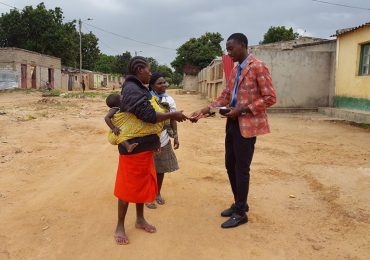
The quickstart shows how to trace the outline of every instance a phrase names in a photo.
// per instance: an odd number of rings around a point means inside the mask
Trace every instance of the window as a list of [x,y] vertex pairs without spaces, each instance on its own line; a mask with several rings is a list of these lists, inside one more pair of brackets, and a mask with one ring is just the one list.
[[368,44],[361,45],[361,51],[360,62],[359,75],[370,75],[370,43],[366,43]]

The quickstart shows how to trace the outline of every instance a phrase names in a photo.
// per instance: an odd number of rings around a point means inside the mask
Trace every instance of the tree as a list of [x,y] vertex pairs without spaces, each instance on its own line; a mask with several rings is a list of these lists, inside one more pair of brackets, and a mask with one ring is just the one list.
[[222,55],[222,49],[220,44],[223,39],[220,33],[210,33],[208,32],[198,38],[192,38],[186,42],[177,49],[177,55],[175,59],[171,64],[175,69],[176,73],[184,73],[192,75],[196,75],[200,70],[209,65],[210,62],[215,58]]
[[[63,21],[64,17],[61,8],[57,7],[54,9],[47,10],[43,2],[35,7],[27,6],[22,10],[12,10],[8,13],[2,14],[0,18],[0,47],[16,47],[49,55],[55,56],[61,58],[63,65],[78,67],[79,61],[79,36],[76,30],[76,21],[64,23]],[[90,45],[90,42],[85,42],[85,46],[87,61],[86,66],[90,68],[90,64],[96,56],[96,51],[90,55],[89,50],[97,50]],[[92,37],[88,36],[89,40]],[[96,42],[97,45],[97,37]]]
[[177,86],[182,82],[183,78],[183,74],[177,73],[179,72],[174,72],[172,76],[172,84]]
[[97,71],[104,73],[120,73],[117,71],[119,71],[117,67],[117,56],[113,56],[104,54],[99,54],[99,56],[97,62],[96,62],[94,70]]
[[[172,85],[173,85],[173,72],[171,68],[169,66],[165,65],[158,65],[156,70],[155,71],[161,73],[169,84]],[[155,70],[151,70],[153,71]]]
[[130,52],[127,51],[119,55],[116,56],[117,62],[116,68],[118,70],[113,72],[118,73],[122,75],[127,75],[128,73],[128,66],[129,62],[132,57],[130,53]]
[[260,42],[260,44],[264,44],[277,42],[284,41],[294,40],[298,38],[299,36],[299,34],[293,31],[293,29],[291,26],[289,29],[284,26],[279,26],[275,27],[270,27],[266,33],[264,34],[264,38],[262,42]]
[[[83,56],[82,63],[82,68],[90,70],[94,70],[95,66],[99,59],[100,51],[98,45],[98,38],[91,32],[87,34],[82,34],[81,37],[82,45],[81,43],[82,49],[82,58]],[[78,60],[79,62],[79,58],[78,56]]]
[[150,63],[151,67],[151,71],[154,72],[158,72],[158,66],[159,66],[158,62],[155,58],[151,57],[146,57],[147,61]]

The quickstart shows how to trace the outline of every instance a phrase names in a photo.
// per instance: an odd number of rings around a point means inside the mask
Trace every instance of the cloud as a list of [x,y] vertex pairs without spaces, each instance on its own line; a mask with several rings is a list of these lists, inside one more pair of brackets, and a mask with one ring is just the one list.
[[[285,25],[304,35],[325,38],[335,33],[337,29],[355,26],[369,21],[369,11],[346,8],[322,4],[308,0],[281,0],[277,1],[265,0],[254,1],[248,0],[235,0],[231,1],[217,0],[80,0],[68,1],[44,0],[47,8],[61,7],[67,20],[93,18],[89,23],[112,32],[146,42],[175,49],[192,37],[198,37],[207,32],[220,32],[225,39],[233,32],[242,32],[247,35],[251,44],[258,44],[269,27]],[[100,49],[105,53],[114,55],[126,51],[142,51],[141,55],[154,57],[161,63],[169,64],[176,57],[176,51],[159,48],[126,40],[105,32],[83,25],[83,31],[92,31],[101,40]],[[37,5],[41,0],[3,0],[2,2],[22,8],[26,5]],[[369,0],[351,0],[350,5],[370,8]],[[7,12],[10,8],[0,4],[0,12]]]

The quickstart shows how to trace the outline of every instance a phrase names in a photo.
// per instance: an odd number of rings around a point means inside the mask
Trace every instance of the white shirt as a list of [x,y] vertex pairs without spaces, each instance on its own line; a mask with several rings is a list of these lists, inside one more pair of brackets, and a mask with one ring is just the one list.
[[[176,104],[174,99],[170,96],[165,96],[167,97],[162,97],[162,100],[161,98],[160,102],[164,102],[168,103],[170,108],[170,112],[175,112],[176,110]],[[168,143],[170,140],[170,138],[167,132],[167,130],[163,130],[160,136],[161,147],[163,147],[168,144]]]

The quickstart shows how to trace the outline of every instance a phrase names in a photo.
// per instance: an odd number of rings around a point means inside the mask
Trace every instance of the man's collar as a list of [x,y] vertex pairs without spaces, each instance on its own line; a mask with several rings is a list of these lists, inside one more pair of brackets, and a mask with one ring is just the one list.
[[239,65],[243,70],[248,63],[248,60],[250,56],[250,54],[248,54],[244,61],[240,64]]

